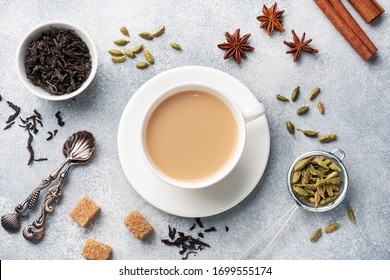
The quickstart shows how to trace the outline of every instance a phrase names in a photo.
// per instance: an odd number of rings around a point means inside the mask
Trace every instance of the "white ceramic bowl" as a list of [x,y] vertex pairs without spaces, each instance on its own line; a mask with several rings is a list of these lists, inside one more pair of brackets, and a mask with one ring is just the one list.
[[[93,79],[97,71],[98,59],[96,47],[92,40],[86,32],[77,26],[68,22],[56,21],[49,21],[38,25],[31,29],[22,39],[18,47],[16,55],[16,63],[18,75],[24,86],[32,93],[41,98],[49,100],[58,101],[72,98],[79,94],[86,89]],[[38,86],[36,86],[26,77],[25,60],[28,45],[30,44],[32,40],[37,39],[44,32],[49,30],[51,26],[60,29],[71,29],[83,40],[88,47],[91,56],[92,66],[91,72],[87,80],[77,90],[70,93],[61,95],[52,95]]]

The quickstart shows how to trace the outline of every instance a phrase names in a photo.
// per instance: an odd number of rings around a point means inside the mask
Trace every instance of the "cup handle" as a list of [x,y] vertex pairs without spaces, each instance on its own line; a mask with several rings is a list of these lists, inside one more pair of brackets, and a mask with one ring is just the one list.
[[265,113],[265,108],[263,104],[262,103],[258,103],[254,105],[244,109],[242,112],[244,119],[245,123],[247,123],[261,116]]

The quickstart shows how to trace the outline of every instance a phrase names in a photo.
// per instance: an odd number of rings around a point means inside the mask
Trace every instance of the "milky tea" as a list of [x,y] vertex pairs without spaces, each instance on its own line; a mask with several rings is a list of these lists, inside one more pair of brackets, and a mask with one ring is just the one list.
[[238,140],[238,126],[235,118],[231,110],[225,102],[216,96],[205,91],[193,90],[185,90],[171,96],[162,101],[153,111],[148,121],[145,134],[146,146],[149,157],[157,169],[169,177],[178,181],[191,182],[201,181],[213,176],[223,169],[230,161],[236,149]]

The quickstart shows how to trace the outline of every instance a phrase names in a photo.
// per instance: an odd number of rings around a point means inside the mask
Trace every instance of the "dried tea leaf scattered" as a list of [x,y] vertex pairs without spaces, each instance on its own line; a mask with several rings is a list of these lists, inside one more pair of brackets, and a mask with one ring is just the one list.
[[6,130],[12,127],[15,123],[15,121],[14,121],[10,123],[6,126],[5,126],[3,130]]
[[129,33],[128,29],[124,26],[121,26],[120,28],[120,32],[124,35],[129,37],[130,36]]
[[318,87],[317,87],[312,90],[311,91],[309,94],[309,100],[313,100],[319,93],[320,92],[320,88]]
[[347,211],[348,217],[351,222],[351,223],[356,224],[356,221],[354,213],[351,206],[349,204],[347,207]]
[[318,138],[318,141],[322,143],[326,143],[331,142],[337,139],[337,135],[334,133],[329,134],[323,135]]
[[291,100],[294,102],[296,101],[299,95],[300,91],[300,87],[298,85],[293,91],[291,96]]
[[313,233],[310,237],[310,241],[313,242],[319,241],[318,240],[322,235],[322,229],[320,228],[315,231]]
[[332,223],[328,225],[325,229],[325,233],[331,233],[337,230],[340,226],[340,224],[336,223]]
[[57,117],[57,122],[60,127],[62,127],[66,124],[65,123],[62,118],[61,113],[61,111],[57,111],[57,113],[55,115],[56,119]]
[[277,94],[276,97],[277,100],[284,102],[289,102],[289,99],[284,96],[283,96],[279,94]]
[[10,115],[6,122],[6,124],[8,124],[14,121],[18,116],[20,114],[21,108],[9,101],[7,101],[7,103],[11,109],[13,109],[15,111],[14,114]]

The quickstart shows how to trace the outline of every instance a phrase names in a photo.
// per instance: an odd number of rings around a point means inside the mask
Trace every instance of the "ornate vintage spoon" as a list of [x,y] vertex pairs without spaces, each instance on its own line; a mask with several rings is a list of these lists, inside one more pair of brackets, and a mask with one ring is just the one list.
[[64,146],[63,153],[66,154],[68,153],[73,156],[73,160],[68,163],[64,171],[61,173],[60,178],[56,185],[49,189],[45,197],[41,210],[41,215],[31,225],[27,226],[23,229],[23,237],[29,241],[37,242],[44,236],[44,228],[46,221],[46,215],[54,210],[53,205],[52,204],[58,202],[61,195],[61,187],[65,180],[69,170],[72,165],[86,163],[91,157],[94,151],[95,145],[95,139],[93,135],[86,131],[81,131],[74,134],[69,138]]
[[4,229],[11,232],[17,232],[20,228],[20,218],[28,215],[28,211],[34,208],[39,197],[41,191],[50,185],[58,176],[63,168],[71,163],[82,163],[88,161],[94,151],[95,143],[94,135],[86,131],[79,131],[68,138],[63,145],[63,153],[66,159],[57,169],[50,174],[48,178],[44,179],[41,184],[36,187],[30,195],[20,204],[16,205],[14,213],[4,214],[1,218],[1,223]]

